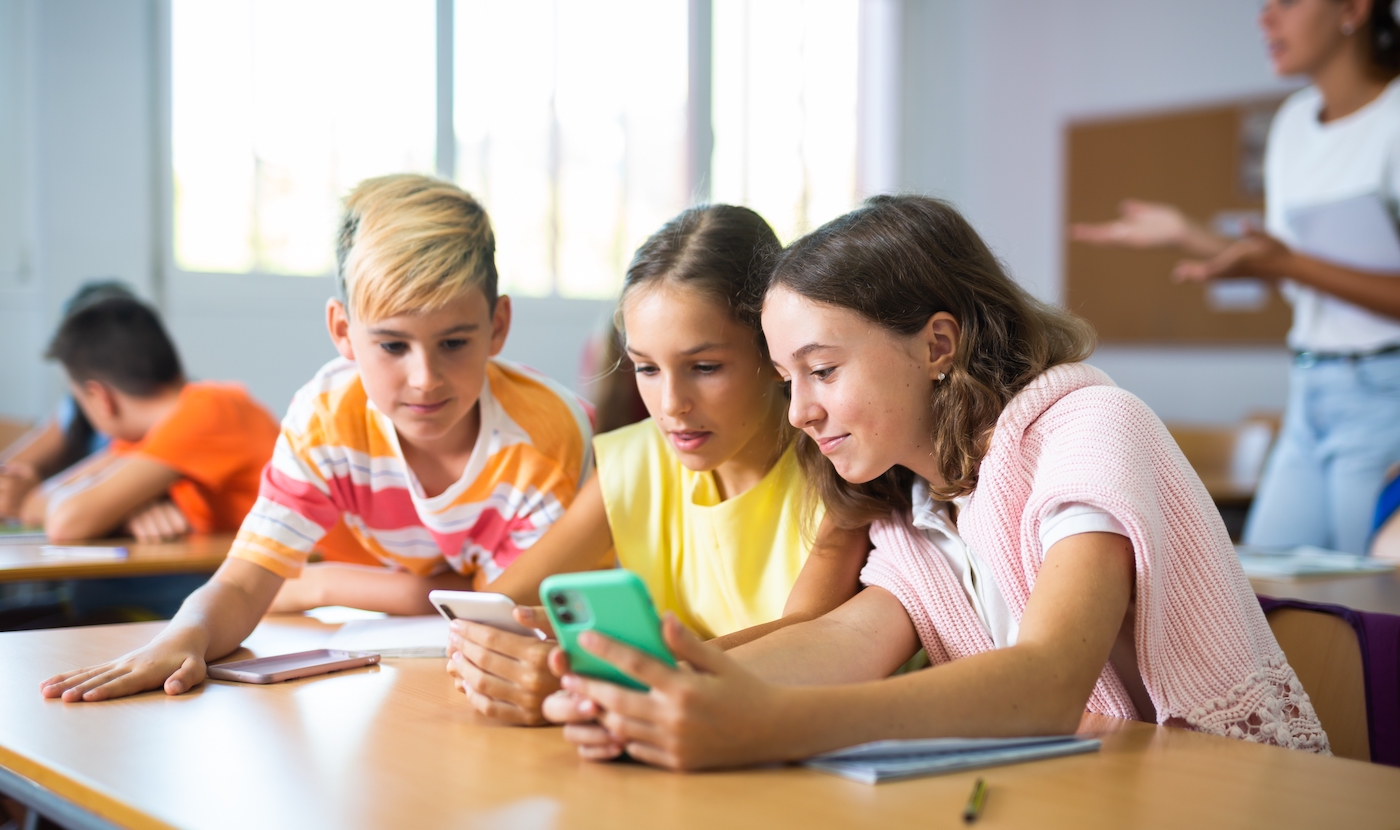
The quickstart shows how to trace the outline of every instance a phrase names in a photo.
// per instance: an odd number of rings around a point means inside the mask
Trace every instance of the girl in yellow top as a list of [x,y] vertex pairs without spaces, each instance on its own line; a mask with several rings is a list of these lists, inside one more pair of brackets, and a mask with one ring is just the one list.
[[[652,418],[595,438],[598,473],[586,483],[565,515],[489,587],[533,607],[540,581],[551,573],[600,567],[614,550],[620,564],[643,577],[660,612],[675,612],[689,626],[729,648],[787,624],[821,615],[854,594],[868,544],[864,530],[843,531],[823,520],[811,546],[803,532],[804,482],[794,457],[783,389],[760,334],[758,312],[768,268],[781,247],[768,224],[747,208],[718,205],[684,211],[643,244],[628,270],[618,310],[627,354],[636,367],[638,388]],[[448,669],[475,708],[488,715],[516,723],[541,723],[540,703],[559,686],[545,661],[554,644],[456,620],[449,649]],[[544,627],[542,613],[523,606],[515,614],[524,624]]]

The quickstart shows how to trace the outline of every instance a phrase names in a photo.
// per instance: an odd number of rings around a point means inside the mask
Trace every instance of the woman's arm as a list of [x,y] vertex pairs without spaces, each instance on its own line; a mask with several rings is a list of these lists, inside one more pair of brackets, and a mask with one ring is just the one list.
[[1290,279],[1382,315],[1400,320],[1400,275],[1369,273],[1348,268],[1295,252],[1273,237],[1260,232],[1251,232],[1209,259],[1183,261],[1174,271],[1176,278],[1193,281],[1203,281],[1217,278],[1246,276]]
[[1176,208],[1170,205],[1126,199],[1121,206],[1121,214],[1118,219],[1104,223],[1079,223],[1071,226],[1071,240],[1099,245],[1138,248],[1178,248],[1195,257],[1214,257],[1231,244],[1229,240],[1190,220]]
[[[598,758],[623,749],[641,760],[677,770],[791,760],[877,739],[953,736],[1012,736],[1074,732],[1128,610],[1134,575],[1133,549],[1125,536],[1092,532],[1063,539],[1050,550],[1023,617],[1017,644],[899,677],[872,681],[867,676],[885,665],[867,656],[875,651],[893,660],[895,651],[881,642],[888,638],[907,649],[912,624],[894,625],[895,597],[878,588],[866,589],[849,603],[864,606],[859,624],[833,625],[825,619],[790,627],[727,655],[695,639],[670,617],[664,631],[671,650],[700,671],[672,670],[637,651],[592,633],[580,638],[580,644],[652,687],[647,695],[575,675],[565,676],[564,689],[587,700],[581,703],[564,696],[545,710],[552,720],[574,720],[592,711],[602,725],[572,724],[565,731],[586,757]],[[841,683],[845,685],[783,686],[772,681]]]
[[506,594],[520,605],[533,606],[539,603],[539,583],[552,574],[595,569],[603,566],[613,542],[596,472],[584,485],[563,516],[558,519],[535,544],[521,554],[491,584],[479,585],[478,589]]
[[868,526],[848,530],[839,527],[828,515],[821,521],[812,549],[795,582],[780,619],[748,628],[712,640],[720,648],[727,650],[752,641],[793,624],[815,619],[839,607],[860,590],[859,575],[871,548]]

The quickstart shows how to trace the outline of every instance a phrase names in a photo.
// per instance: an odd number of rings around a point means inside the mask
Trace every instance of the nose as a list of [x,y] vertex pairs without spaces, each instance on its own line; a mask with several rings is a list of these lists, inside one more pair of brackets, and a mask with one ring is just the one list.
[[427,391],[436,387],[439,383],[440,375],[436,362],[426,350],[414,348],[408,359],[408,371],[407,380],[409,385],[416,390]]
[[798,429],[814,426],[824,419],[825,414],[823,409],[812,394],[806,389],[806,384],[794,380],[790,385],[790,401],[788,410],[789,420],[792,425]]
[[689,411],[691,407],[690,397],[684,384],[674,373],[666,373],[662,379],[661,409],[663,414],[670,417],[678,417]]

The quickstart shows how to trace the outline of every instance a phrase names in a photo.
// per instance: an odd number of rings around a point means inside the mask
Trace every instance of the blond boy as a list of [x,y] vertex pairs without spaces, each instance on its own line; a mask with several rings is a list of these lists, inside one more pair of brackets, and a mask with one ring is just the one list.
[[[105,699],[161,686],[170,694],[180,694],[204,680],[206,662],[235,650],[265,612],[339,603],[395,613],[430,613],[426,593],[433,588],[469,589],[487,584],[562,515],[590,466],[590,427],[584,408],[571,394],[539,376],[498,359],[510,325],[510,299],[497,296],[493,233],[486,213],[469,195],[452,185],[421,176],[397,175],[365,181],[348,198],[337,251],[342,300],[327,305],[327,329],[341,357],[326,366],[293,398],[257,500],[220,571],[185,603],[168,628],[148,646],[111,663],[56,676],[43,683],[42,694],[71,701]],[[303,567],[316,544],[342,520],[362,547],[388,567],[329,564]]]

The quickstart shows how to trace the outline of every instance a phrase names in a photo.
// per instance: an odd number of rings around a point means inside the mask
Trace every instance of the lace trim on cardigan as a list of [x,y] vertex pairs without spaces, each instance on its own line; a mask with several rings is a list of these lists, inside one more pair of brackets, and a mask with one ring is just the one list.
[[1278,651],[1264,658],[1260,669],[1232,688],[1226,697],[1211,700],[1195,708],[1183,718],[1169,718],[1166,723],[1233,738],[1331,755],[1329,743],[1307,694],[1282,652]]

